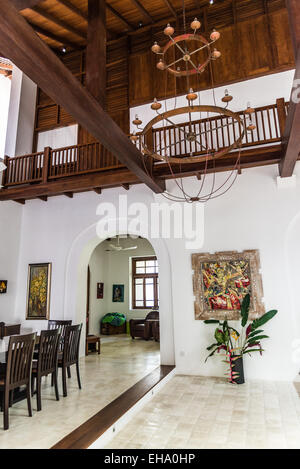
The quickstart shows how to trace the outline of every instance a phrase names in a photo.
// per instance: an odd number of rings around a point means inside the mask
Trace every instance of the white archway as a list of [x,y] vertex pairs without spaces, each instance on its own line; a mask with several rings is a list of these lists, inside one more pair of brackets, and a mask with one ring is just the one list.
[[299,291],[300,275],[299,265],[300,261],[300,212],[298,212],[292,219],[289,224],[285,233],[284,245],[285,261],[286,272],[288,281],[287,282],[287,286],[290,299],[292,317],[293,321],[292,328],[294,335],[299,338],[300,334],[300,325],[299,314],[300,304],[298,292]]
[[[128,234],[136,236],[142,236],[146,232],[147,227],[142,227],[136,232],[123,231],[119,229],[118,232],[105,232],[102,237],[97,236],[96,228],[98,224],[93,224],[80,233],[73,242],[68,255],[66,269],[66,275],[64,305],[64,318],[78,322],[82,322],[84,326],[83,335],[85,337],[86,303],[86,274],[89,261],[92,253],[96,247],[108,237]],[[161,364],[168,365],[175,365],[174,337],[173,312],[172,295],[171,270],[168,250],[163,239],[152,239],[148,236],[148,240],[155,251],[158,260],[160,280],[160,342]],[[111,226],[121,226],[117,218]],[[82,340],[81,347],[81,355],[84,355],[84,344]]]

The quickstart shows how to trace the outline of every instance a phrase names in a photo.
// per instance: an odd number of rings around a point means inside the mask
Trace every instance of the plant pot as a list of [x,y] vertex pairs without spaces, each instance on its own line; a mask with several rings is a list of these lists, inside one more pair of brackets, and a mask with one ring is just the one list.
[[234,359],[232,363],[232,371],[236,373],[238,373],[238,375],[233,378],[232,382],[235,384],[244,384],[245,380],[244,379],[243,358],[242,356],[241,356],[232,356],[232,359]]

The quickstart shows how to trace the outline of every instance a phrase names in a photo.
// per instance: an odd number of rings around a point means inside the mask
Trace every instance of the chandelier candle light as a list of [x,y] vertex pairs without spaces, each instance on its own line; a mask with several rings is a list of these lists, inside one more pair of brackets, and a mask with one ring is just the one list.
[[[226,88],[222,101],[226,107],[216,106],[214,81],[213,76],[213,62],[221,58],[221,53],[214,45],[220,38],[220,32],[213,29],[208,39],[198,33],[202,23],[196,18],[190,23],[191,33],[187,33],[184,1],[183,3],[183,21],[184,33],[174,37],[175,29],[168,23],[163,32],[169,39],[163,48],[155,41],[151,48],[152,52],[159,57],[156,67],[162,72],[171,74],[176,79],[186,79],[186,93],[187,106],[181,107],[176,107],[177,99],[175,90],[175,104],[173,109],[167,109],[167,88],[165,93],[164,106],[164,111],[161,113],[162,105],[155,97],[150,109],[157,114],[143,129],[142,123],[137,114],[132,122],[140,133],[133,132],[130,138],[132,142],[140,147],[146,169],[145,158],[152,158],[159,162],[167,164],[171,175],[182,195],[176,195],[167,191],[162,195],[174,201],[191,202],[205,202],[221,195],[228,191],[236,179],[238,173],[240,161],[240,149],[246,131],[253,132],[256,127],[251,118],[254,111],[249,102],[242,120],[239,114],[228,109],[228,105],[233,99]],[[190,196],[184,188],[182,178],[177,178],[175,169],[186,163],[196,163],[200,165],[194,171],[199,175],[203,176],[198,193]],[[215,168],[215,160],[235,150],[235,163],[233,169],[222,184],[216,185]],[[196,87],[200,90],[199,76],[206,71],[210,73],[212,94],[214,105],[202,105],[200,99],[200,93],[195,91],[191,85],[190,80],[197,81]],[[212,188],[205,190],[204,181],[208,172],[213,173]],[[147,137],[154,134],[154,126],[163,128],[158,142]],[[219,134],[223,134],[223,144],[219,143]],[[182,117],[182,122],[178,125],[178,116]],[[225,143],[224,134],[228,136]],[[170,55],[174,58],[168,61]],[[207,118],[202,119],[205,113]],[[249,122],[245,124],[247,118]]]

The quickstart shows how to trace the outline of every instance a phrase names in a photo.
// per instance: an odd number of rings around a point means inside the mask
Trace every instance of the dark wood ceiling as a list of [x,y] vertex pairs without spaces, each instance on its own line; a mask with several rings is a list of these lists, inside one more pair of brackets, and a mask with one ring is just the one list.
[[[86,43],[87,29],[87,20],[88,0],[41,0],[37,5],[20,12],[34,28],[43,40],[51,47],[57,49],[64,47],[71,49],[84,47]],[[107,0],[106,19],[108,35],[108,40],[112,40],[128,34],[134,34],[150,27],[160,26],[169,21],[175,23],[182,17],[182,0]],[[209,24],[210,18],[220,18],[216,21],[221,25],[229,24],[238,20],[246,19],[250,16],[263,14],[275,8],[284,6],[284,0],[214,0],[214,4],[210,4],[209,0],[185,0],[186,14],[193,14],[205,17]]]

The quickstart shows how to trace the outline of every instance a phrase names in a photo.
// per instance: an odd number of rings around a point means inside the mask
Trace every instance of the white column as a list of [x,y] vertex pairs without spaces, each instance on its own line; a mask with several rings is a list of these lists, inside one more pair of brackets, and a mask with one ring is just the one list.
[[35,114],[36,94],[37,88],[36,84],[29,79],[22,71],[15,66],[13,66],[11,89],[6,137],[5,150],[5,154],[12,157],[13,156],[26,154],[32,152],[33,135]]

